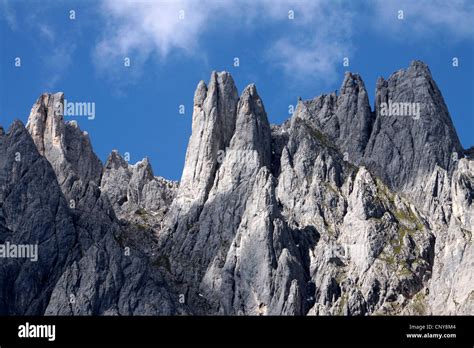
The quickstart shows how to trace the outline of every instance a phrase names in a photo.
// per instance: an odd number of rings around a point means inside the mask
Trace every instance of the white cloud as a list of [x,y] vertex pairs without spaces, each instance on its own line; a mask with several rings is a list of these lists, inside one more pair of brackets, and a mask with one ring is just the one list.
[[[111,60],[128,56],[140,65],[151,56],[162,60],[167,58],[172,51],[179,51],[185,54],[203,56],[203,50],[199,42],[204,33],[214,30],[233,30],[252,32],[267,30],[276,24],[286,28],[270,38],[260,54],[294,80],[300,82],[308,79],[329,82],[336,77],[337,67],[342,65],[342,60],[346,55],[350,58],[356,48],[352,44],[352,37],[368,31],[380,33],[390,39],[402,36],[406,39],[418,40],[427,36],[436,37],[437,31],[446,31],[454,37],[472,36],[473,31],[472,20],[474,4],[463,0],[400,0],[373,0],[369,3],[329,0],[239,0],[231,1],[209,0],[161,0],[155,1],[103,0],[101,10],[106,22],[103,33],[95,48],[95,58],[99,67],[110,69]],[[398,9],[404,9],[406,18],[402,26],[396,17]],[[295,18],[292,22],[288,18],[288,10],[294,10]],[[185,18],[180,21],[179,14],[183,9]]]
[[[334,71],[334,63],[342,59],[341,54],[348,52],[349,43],[346,39],[350,36],[350,22],[348,12],[340,12],[340,5],[335,1],[312,0],[287,0],[273,1],[269,0],[253,1],[248,0],[232,1],[207,0],[201,1],[186,0],[142,2],[104,0],[101,10],[106,20],[105,30],[95,49],[95,57],[99,67],[109,69],[111,60],[132,55],[134,60],[142,63],[153,54],[164,60],[173,49],[188,54],[200,54],[199,42],[202,35],[209,30],[236,28],[240,30],[259,30],[275,23],[280,23],[289,27],[287,34],[283,34],[273,42],[268,42],[268,47],[262,47],[262,52],[274,66],[283,68],[285,73],[297,78],[308,77],[308,73],[317,78],[327,79]],[[292,22],[288,18],[288,10],[294,10],[295,18]],[[185,20],[179,18],[180,10],[184,11]]]
[[[217,8],[222,6],[220,2],[212,1],[170,0],[145,1],[115,0],[104,0],[100,9],[105,23],[103,32],[98,41],[93,52],[93,60],[100,73],[113,81],[119,94],[124,86],[139,80],[143,73],[144,63],[151,57],[158,60],[165,60],[174,50],[189,55],[201,54],[199,50],[199,40],[202,34],[208,29],[206,23],[212,16],[212,12]],[[123,70],[123,63],[125,58],[129,58],[131,69]],[[180,19],[180,15],[184,15],[184,19]]]
[[[227,25],[236,24],[247,29],[255,25],[255,19],[259,25],[269,19],[286,19],[289,4],[298,8],[299,15],[304,20],[307,16],[307,12],[303,5],[310,9],[315,7],[312,1],[279,1],[263,0],[259,1],[243,0],[234,1],[206,0],[199,1],[189,0],[169,0],[143,1],[139,2],[130,0],[104,0],[102,4],[102,12],[107,23],[104,34],[96,48],[96,52],[99,57],[122,56],[132,51],[146,54],[157,53],[163,58],[173,49],[178,49],[191,53],[198,48],[200,36],[210,28],[219,29],[214,24],[219,23],[225,31]],[[184,19],[180,19],[180,15],[184,15]]]
[[[197,1],[178,0],[174,1],[148,1],[142,2],[105,0],[102,6],[102,11],[106,19],[106,26],[104,34],[96,47],[96,56],[101,60],[112,57],[123,57],[133,52],[143,57],[155,52],[162,58],[167,56],[172,49],[179,49],[184,51],[191,52],[197,48],[199,37],[205,29],[205,22],[209,19],[211,10],[215,7],[215,1],[208,5]],[[184,19],[180,19],[180,15],[184,15]]]
[[268,54],[271,62],[281,67],[286,74],[295,82],[300,83],[305,81],[312,82],[318,81],[323,82],[332,82],[337,77],[337,64],[342,64],[343,58],[350,50],[349,46],[343,47],[334,42],[326,42],[322,40],[309,40],[304,44],[305,41],[297,41],[284,38],[277,41],[272,47]]

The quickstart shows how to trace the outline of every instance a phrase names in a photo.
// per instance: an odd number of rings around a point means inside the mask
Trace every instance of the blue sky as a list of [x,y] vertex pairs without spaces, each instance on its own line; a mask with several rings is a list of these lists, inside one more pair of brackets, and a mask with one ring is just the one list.
[[[338,89],[347,70],[360,73],[366,85],[372,106],[377,76],[387,77],[396,70],[407,67],[411,60],[420,59],[427,63],[446,101],[463,146],[467,148],[474,145],[474,2],[458,0],[354,1],[255,0],[153,1],[48,1],[0,0],[0,124],[7,129],[15,118],[26,122],[32,105],[41,93],[63,91],[68,101],[95,102],[96,116],[92,121],[82,116],[65,118],[77,120],[81,128],[89,132],[96,153],[104,162],[112,149],[130,153],[132,164],[148,155],[152,163],[155,174],[176,180],[180,178],[191,128],[193,94],[199,80],[208,80],[212,70],[230,70],[240,92],[248,84],[254,82],[264,102],[271,123],[280,123],[289,117],[288,108],[300,96],[305,99]],[[459,58],[459,67],[452,67],[453,56]],[[130,67],[124,67],[124,57],[130,57]],[[349,58],[349,67],[343,67],[344,56]],[[16,57],[21,58],[21,67],[14,66]],[[179,105],[186,107],[184,115],[179,113]],[[240,61],[240,67],[233,66],[236,56]],[[289,11],[293,11],[295,19],[290,19]],[[403,19],[399,19],[399,10],[403,11]],[[76,17],[71,19],[71,9]]]

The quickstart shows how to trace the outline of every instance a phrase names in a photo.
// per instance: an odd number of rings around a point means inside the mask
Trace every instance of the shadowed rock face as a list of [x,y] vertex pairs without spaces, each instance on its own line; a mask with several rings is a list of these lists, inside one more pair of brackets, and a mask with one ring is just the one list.
[[[18,121],[6,132],[0,128],[0,242],[39,243],[39,262],[11,258],[0,263],[0,314],[110,314],[114,315],[211,314],[269,315],[474,314],[474,282],[471,270],[474,259],[472,245],[474,167],[469,150],[462,149],[443,99],[426,65],[417,61],[377,83],[375,110],[371,110],[364,84],[359,75],[347,72],[339,92],[299,102],[293,116],[281,125],[270,127],[264,105],[254,84],[247,86],[239,97],[230,73],[213,73],[207,86],[202,80],[195,91],[192,130],[180,184],[155,176],[147,158],[132,166],[113,150],[104,167],[96,157],[86,134],[73,122],[65,123],[57,105],[62,103],[62,94],[42,95],[32,109],[26,128]],[[419,117],[382,113],[383,104],[408,103],[420,106]]]
[[342,153],[346,153],[350,155],[351,160],[355,163],[359,163],[364,154],[365,149],[369,140],[375,119],[375,115],[371,111],[368,98],[364,83],[359,75],[347,72],[345,76],[338,95],[334,93],[317,97],[311,100],[299,103],[297,113],[299,117],[306,120],[311,124],[322,132],[330,141],[338,146]]
[[[456,167],[452,155],[456,153],[456,158],[461,158],[463,151],[458,138],[448,111],[440,91],[432,78],[429,68],[422,62],[414,61],[408,69],[396,71],[386,82],[382,77],[377,82],[375,106],[376,118],[372,133],[364,155],[367,165],[395,190],[405,190],[418,183],[419,178],[423,178],[432,173],[437,166],[451,173]],[[412,117],[402,117],[380,116],[381,104],[390,102],[395,103],[417,103],[420,107],[419,120]]]
[[52,292],[63,271],[76,255],[72,250],[77,238],[73,217],[69,214],[66,200],[62,194],[54,172],[49,162],[39,154],[31,137],[21,122],[16,121],[10,128],[7,134],[1,134],[0,140],[0,243],[27,244],[38,244],[38,262],[32,262],[26,259],[2,258],[0,262],[0,314],[5,315],[31,315],[44,313]]
[[[76,138],[67,134],[68,124],[60,126],[56,122],[62,121],[61,115],[56,115],[54,121],[49,119],[52,114],[42,109],[42,105],[51,103],[55,96],[41,96],[34,108],[40,113],[33,112],[28,124],[29,131],[36,130],[33,138],[20,121],[15,122],[7,133],[0,135],[0,243],[38,245],[38,262],[20,258],[2,258],[0,280],[0,313],[13,315],[89,315],[108,314],[115,315],[176,314],[186,310],[185,306],[178,307],[176,297],[171,295],[156,264],[157,257],[150,251],[155,240],[152,235],[133,222],[126,224],[118,221],[107,196],[101,192],[97,184],[101,174],[85,168],[91,164],[74,162],[73,159],[84,160],[85,153],[92,162],[98,159],[92,154],[88,139],[75,144]],[[77,135],[84,134],[77,129]]]

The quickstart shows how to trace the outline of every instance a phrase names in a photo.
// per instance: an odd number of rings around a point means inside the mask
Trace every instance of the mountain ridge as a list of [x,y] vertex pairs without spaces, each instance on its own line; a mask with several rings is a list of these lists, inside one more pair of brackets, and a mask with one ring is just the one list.
[[[54,239],[67,246],[68,252],[48,246],[39,255],[53,263],[50,280],[43,288],[36,279],[24,282],[42,295],[41,302],[32,307],[24,306],[30,299],[15,298],[17,284],[11,274],[19,265],[14,259],[3,263],[0,278],[4,300],[0,302],[0,314],[101,314],[124,315],[144,314],[335,315],[402,314],[474,314],[474,282],[469,271],[474,260],[472,244],[474,165],[461,146],[442,95],[424,63],[416,61],[377,83],[375,109],[371,109],[364,83],[358,74],[346,73],[339,94],[334,93],[299,102],[291,118],[280,125],[270,125],[261,99],[254,84],[247,85],[240,96],[229,72],[212,72],[209,84],[199,81],[194,98],[192,130],[180,183],[155,176],[147,158],[131,166],[114,150],[103,166],[93,151],[87,134],[72,121],[66,122],[54,106],[64,100],[63,94],[42,95],[33,107],[26,127],[16,121],[7,133],[0,132],[1,159],[0,164],[0,235],[2,242],[18,236],[37,236],[55,231]],[[69,227],[62,233],[56,215],[47,214],[39,230],[33,224],[37,205],[55,208],[42,191],[50,187]],[[421,118],[381,116],[380,104],[386,102],[419,103]],[[31,187],[19,170],[38,174],[48,171],[48,178]],[[27,159],[14,160],[19,153]],[[40,162],[45,169],[35,169]]]

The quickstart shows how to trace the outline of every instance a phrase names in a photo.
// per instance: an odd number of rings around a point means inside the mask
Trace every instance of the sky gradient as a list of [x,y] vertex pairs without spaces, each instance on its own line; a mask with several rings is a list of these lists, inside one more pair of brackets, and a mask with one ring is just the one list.
[[[95,102],[96,117],[92,121],[82,116],[64,118],[77,120],[81,128],[89,133],[95,151],[103,162],[114,148],[121,153],[130,152],[132,164],[146,156],[151,160],[155,174],[176,180],[180,179],[190,132],[194,90],[200,80],[208,81],[212,70],[231,72],[240,93],[249,83],[255,83],[262,98],[271,123],[280,123],[287,119],[289,106],[296,103],[299,96],[307,99],[339,89],[345,71],[358,72],[364,80],[373,107],[375,84],[379,76],[387,77],[398,69],[406,68],[414,58],[427,63],[444,97],[462,144],[466,148],[474,145],[474,2],[470,1],[296,1],[139,1],[26,1],[0,0],[0,124],[7,129],[15,118],[26,123],[31,107],[41,93],[63,91],[68,101]],[[459,66],[453,67],[453,57],[458,57]],[[349,58],[349,67],[343,66],[344,57]],[[130,67],[123,66],[127,56],[130,60]],[[16,58],[21,58],[21,66],[15,66]],[[234,66],[235,58],[239,58],[239,67]],[[180,114],[180,105],[184,105],[184,114]]]

